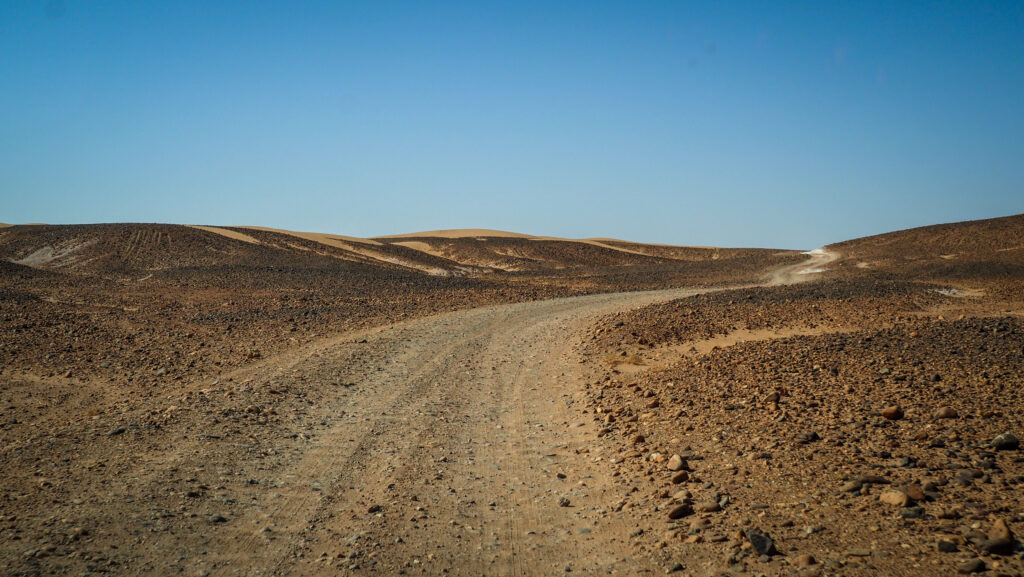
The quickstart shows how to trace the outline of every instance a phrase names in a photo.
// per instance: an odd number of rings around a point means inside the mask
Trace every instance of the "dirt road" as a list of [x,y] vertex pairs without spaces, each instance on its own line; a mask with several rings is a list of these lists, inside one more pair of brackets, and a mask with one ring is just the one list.
[[306,360],[277,370],[289,380],[323,380],[325,375],[340,369],[343,381],[355,383],[316,403],[317,422],[328,423],[287,466],[278,470],[267,489],[209,533],[207,565],[214,574],[332,574],[341,569],[381,574],[412,573],[467,575],[538,575],[577,571],[636,570],[645,563],[630,556],[628,522],[611,508],[622,496],[607,477],[594,446],[594,428],[573,405],[582,375],[569,347],[581,323],[603,313],[688,294],[693,291],[664,291],[574,298],[479,309],[411,322],[375,332],[356,342],[340,343],[312,352]]
[[5,484],[0,561],[14,575],[106,573],[162,575],[306,575],[363,574],[538,575],[594,572],[631,574],[652,564],[630,552],[630,533],[636,529],[626,511],[616,510],[630,488],[615,481],[596,436],[597,430],[581,401],[587,376],[600,359],[585,364],[575,351],[581,329],[599,315],[694,293],[676,290],[599,295],[481,308],[420,319],[355,334],[330,337],[211,380],[187,382],[161,393],[133,393],[100,412],[87,410],[97,389],[115,395],[115,389],[68,386],[65,379],[14,381],[11,386],[26,391],[25,401],[61,394],[65,418],[31,424],[36,434],[13,432],[25,440],[2,447],[10,472]]
[[[64,419],[46,423],[44,431],[3,449],[14,469],[32,471],[5,481],[9,496],[36,514],[6,517],[10,530],[0,542],[0,559],[18,575],[113,571],[139,574],[236,575],[404,574],[519,575],[664,570],[631,548],[630,535],[640,527],[621,506],[631,488],[614,480],[595,425],[581,403],[585,383],[597,373],[572,348],[582,340],[582,329],[600,315],[692,294],[698,291],[680,290],[610,294],[489,307],[434,316],[353,334],[329,337],[212,380],[185,382],[166,398],[147,393],[130,395],[101,414],[71,410]],[[88,389],[55,381],[15,383],[24,390],[64,395],[68,406],[89,406]]]

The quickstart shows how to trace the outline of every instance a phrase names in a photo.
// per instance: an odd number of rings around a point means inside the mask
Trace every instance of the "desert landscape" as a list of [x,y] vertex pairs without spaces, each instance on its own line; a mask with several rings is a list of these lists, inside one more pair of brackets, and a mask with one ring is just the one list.
[[1023,573],[1024,463],[1018,439],[1024,432],[1024,215],[904,230],[801,251],[650,245],[611,239],[572,240],[485,230],[436,231],[370,239],[262,228],[141,224],[3,226],[0,230],[0,562],[7,575],[556,575],[569,574],[790,575],[1019,575]]

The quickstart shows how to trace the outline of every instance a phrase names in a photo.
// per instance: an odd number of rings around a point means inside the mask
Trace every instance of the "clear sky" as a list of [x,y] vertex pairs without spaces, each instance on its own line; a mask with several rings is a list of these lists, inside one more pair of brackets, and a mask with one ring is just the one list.
[[1024,212],[1024,2],[506,2],[117,2],[0,1],[0,222],[156,222],[259,225],[365,236],[442,228],[494,228],[567,237],[608,236],[663,243],[804,248],[907,227]]

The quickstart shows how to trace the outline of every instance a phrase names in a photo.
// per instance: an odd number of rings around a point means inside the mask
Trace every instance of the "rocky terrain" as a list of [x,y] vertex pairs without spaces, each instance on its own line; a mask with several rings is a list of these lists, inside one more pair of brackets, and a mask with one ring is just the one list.
[[1024,220],[1021,216],[905,231],[832,245],[812,256],[789,251],[671,247],[604,239],[566,240],[488,231],[445,231],[369,239],[254,228],[159,225],[14,226],[0,229],[0,555],[7,574],[285,575],[338,573],[492,575],[667,572],[682,574],[1020,574],[1024,456],[1019,451],[1024,363]]
[[647,521],[636,547],[669,563],[699,559],[692,572],[929,575],[963,573],[1022,574],[1024,551],[1014,533],[1024,522],[1024,456],[1019,451],[1024,375],[1024,331],[1020,241],[1024,220],[1013,218],[919,229],[825,247],[840,256],[818,280],[786,286],[737,289],[690,297],[608,316],[592,327],[584,351],[595,368],[587,399],[604,444],[616,452],[614,474],[636,490],[632,503]]

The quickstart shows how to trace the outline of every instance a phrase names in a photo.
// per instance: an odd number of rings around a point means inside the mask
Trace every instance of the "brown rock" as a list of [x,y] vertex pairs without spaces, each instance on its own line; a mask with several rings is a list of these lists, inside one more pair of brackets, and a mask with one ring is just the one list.
[[902,491],[894,489],[887,489],[880,494],[878,499],[882,502],[891,505],[899,507],[907,507],[912,501],[908,495]]
[[817,564],[816,559],[812,555],[808,554],[802,554],[793,558],[792,564],[797,567],[808,567]]
[[674,484],[680,484],[689,480],[689,473],[686,471],[677,471],[671,478],[671,482]]
[[988,539],[992,540],[1005,539],[1013,539],[1014,535],[1004,520],[998,517],[989,530],[987,534]]
[[669,459],[667,464],[667,468],[671,471],[681,471],[688,470],[688,464],[679,454],[674,454]]
[[965,562],[957,566],[957,572],[963,574],[968,574],[986,571],[986,564],[980,559],[974,559]]
[[953,408],[948,406],[944,406],[939,408],[934,411],[933,416],[936,419],[953,419],[958,417],[958,412]]
[[713,501],[701,501],[696,503],[693,507],[695,511],[700,512],[716,512],[721,510],[720,506],[717,502]]
[[885,419],[892,420],[898,420],[904,418],[904,412],[902,408],[898,405],[895,405],[884,408],[881,412],[881,414]]
[[681,504],[669,510],[668,517],[670,519],[679,519],[693,514],[694,508],[687,504]]
[[922,487],[919,485],[914,484],[914,485],[905,486],[904,491],[913,501],[924,501],[928,499]]

